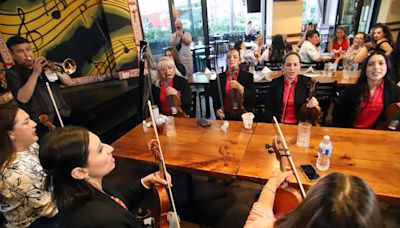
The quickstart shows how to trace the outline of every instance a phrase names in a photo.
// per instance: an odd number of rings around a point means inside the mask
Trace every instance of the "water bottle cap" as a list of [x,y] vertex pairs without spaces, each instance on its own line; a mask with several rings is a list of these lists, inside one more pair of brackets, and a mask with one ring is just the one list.
[[329,135],[325,135],[323,139],[327,141],[330,140],[330,136]]

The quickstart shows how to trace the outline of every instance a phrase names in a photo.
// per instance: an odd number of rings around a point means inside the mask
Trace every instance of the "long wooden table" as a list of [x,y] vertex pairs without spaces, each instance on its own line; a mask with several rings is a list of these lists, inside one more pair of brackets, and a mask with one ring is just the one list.
[[[275,158],[275,154],[269,154],[265,148],[265,144],[271,144],[275,132],[272,124],[262,123],[253,123],[253,129],[249,130],[244,129],[241,122],[231,121],[228,133],[224,133],[219,129],[223,122],[218,120],[211,121],[212,127],[204,128],[198,126],[195,119],[189,119],[175,118],[177,135],[170,138],[161,134],[160,138],[165,157],[166,165],[192,172],[206,172],[215,175],[230,176],[255,181],[265,182],[271,175]],[[400,202],[400,151],[399,146],[400,132],[352,129],[317,127],[312,127],[310,145],[308,149],[296,147],[297,125],[286,125],[282,124],[281,127],[297,167],[302,164],[316,164],[318,144],[324,135],[330,135],[333,143],[333,152],[331,158],[331,166],[327,172],[318,171],[322,176],[333,172],[339,172],[358,176],[368,182],[379,198],[392,201]],[[153,162],[154,158],[147,148],[147,142],[154,137],[154,132],[144,133],[141,125],[139,125],[112,144],[115,156],[147,162]],[[302,182],[307,186],[311,186],[314,182],[308,182],[301,173]]]
[[[199,126],[194,118],[175,118],[177,136],[168,137],[164,134],[160,135],[160,139],[165,161],[170,166],[193,171],[204,171],[222,175],[235,176],[239,168],[240,163],[253,131],[244,129],[241,122],[230,121],[230,126],[227,135],[220,130],[221,121],[210,121],[212,125],[206,128]],[[154,156],[148,151],[147,144],[150,139],[155,139],[152,127],[146,135],[143,131],[142,125],[138,125],[132,130],[113,143],[114,150],[113,154],[118,157],[122,157],[141,161],[150,162],[154,162]]]
[[[317,171],[322,176],[334,172],[338,172],[357,176],[367,181],[377,196],[383,199],[400,201],[400,140],[400,132],[395,132],[359,129],[330,128],[326,127],[312,127],[311,131],[310,148],[301,148],[296,145],[297,133],[297,126],[280,124],[284,135],[300,175],[302,182],[307,186],[311,186],[314,182],[307,181],[303,174],[301,174],[299,167],[302,164],[313,164],[315,167],[318,151],[318,146],[324,135],[329,135],[333,144],[333,149],[330,168],[326,171]],[[244,155],[237,176],[243,178],[258,180],[267,180],[271,175],[275,158],[275,154],[269,154],[265,148],[265,144],[272,144],[273,137],[276,135],[272,124],[258,123]]]
[[[316,69],[315,73],[307,74],[303,75],[311,77],[318,81],[322,82],[337,81],[337,85],[340,87],[344,87],[353,85],[357,82],[359,75],[360,71],[355,75],[352,77],[348,78],[344,78],[343,75],[343,71],[341,70],[337,70],[333,76],[329,77],[325,75],[323,75],[322,71]],[[282,75],[282,71],[272,71],[268,73],[264,73],[261,71],[256,71],[254,74],[254,82],[257,83],[269,82],[270,81],[281,76]]]

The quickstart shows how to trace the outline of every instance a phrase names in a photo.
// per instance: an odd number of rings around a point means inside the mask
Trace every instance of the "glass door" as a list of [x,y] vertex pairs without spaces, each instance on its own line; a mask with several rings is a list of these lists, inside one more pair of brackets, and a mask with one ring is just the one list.
[[142,23],[145,39],[149,44],[153,54],[157,60],[163,53],[163,48],[168,47],[170,42],[170,37],[172,33],[168,1],[162,0],[154,0],[150,1],[146,0],[138,0],[138,4],[139,4]]

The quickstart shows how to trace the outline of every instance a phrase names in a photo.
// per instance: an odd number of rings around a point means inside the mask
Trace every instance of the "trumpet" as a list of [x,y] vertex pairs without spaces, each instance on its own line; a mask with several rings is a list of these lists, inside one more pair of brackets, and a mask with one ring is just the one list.
[[73,59],[69,58],[67,58],[61,63],[48,60],[46,61],[48,62],[46,66],[48,70],[54,71],[63,72],[69,75],[74,73],[75,72],[77,68],[77,64],[76,63]]

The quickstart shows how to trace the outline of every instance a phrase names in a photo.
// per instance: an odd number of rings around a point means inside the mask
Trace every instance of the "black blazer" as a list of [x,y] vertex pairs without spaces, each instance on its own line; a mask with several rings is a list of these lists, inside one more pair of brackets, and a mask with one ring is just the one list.
[[[181,99],[181,103],[182,103],[181,107],[185,112],[187,115],[192,116],[191,107],[191,103],[192,103],[190,86],[187,79],[184,78],[179,76],[175,75],[173,79],[173,87],[180,93]],[[160,93],[160,87],[159,87],[152,85],[152,91],[153,97],[155,104],[159,107],[160,111],[161,112]]]
[[[57,216],[56,227],[61,228],[75,227],[74,228],[102,227],[106,228],[111,227],[115,228],[140,227],[133,214],[132,214],[107,195],[95,189],[94,197],[92,199],[75,203],[71,208],[61,210]],[[141,184],[139,180],[133,187],[133,193],[136,199],[132,201],[138,202],[144,195],[146,191]],[[110,195],[116,196],[124,202],[128,206],[129,204],[121,194],[116,193],[116,191],[113,192],[108,189],[104,189],[105,192]]]
[[[253,112],[254,104],[255,106],[256,91],[253,80],[253,74],[250,73],[245,71],[239,71],[238,77],[237,80],[244,88],[244,106],[248,112]],[[213,100],[213,104],[214,110],[220,109],[222,105],[221,104],[218,93],[218,87],[217,80],[211,80],[210,83],[209,93]],[[226,72],[224,72],[219,74],[219,75],[221,86],[222,99],[225,99]]]
[[[354,127],[354,123],[360,112],[359,107],[361,100],[359,85],[356,84],[350,87],[346,88],[340,97],[338,102],[335,107],[333,114],[333,125],[336,127],[343,127],[350,128]],[[383,110],[374,126],[375,127],[380,123],[385,122],[385,115],[386,107],[392,103],[400,101],[400,88],[395,84],[389,80],[385,80],[383,95],[383,100],[384,106]]]
[[[284,76],[275,79],[271,82],[266,101],[267,116],[267,120],[272,122],[272,117],[275,116],[279,122],[281,119],[283,103],[284,81]],[[301,107],[307,100],[309,94],[311,78],[300,75],[298,75],[297,83],[295,90],[295,110],[297,119],[300,120],[301,115],[300,112]]]

